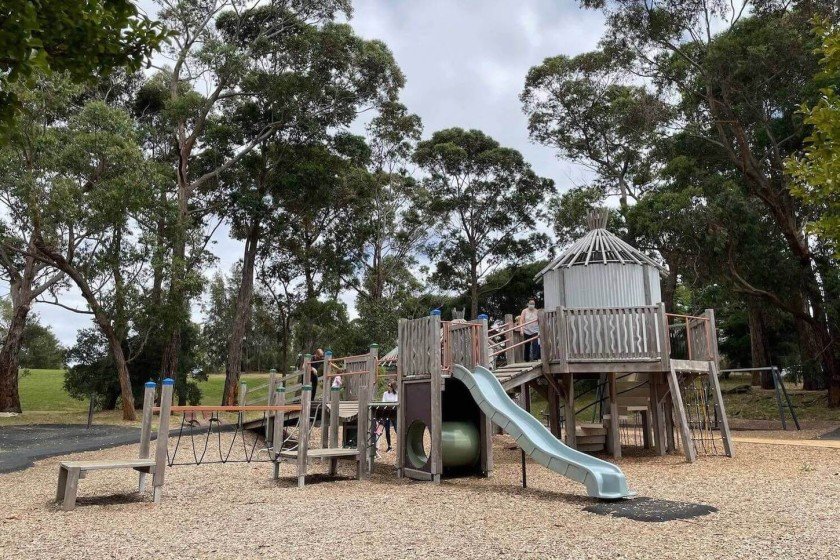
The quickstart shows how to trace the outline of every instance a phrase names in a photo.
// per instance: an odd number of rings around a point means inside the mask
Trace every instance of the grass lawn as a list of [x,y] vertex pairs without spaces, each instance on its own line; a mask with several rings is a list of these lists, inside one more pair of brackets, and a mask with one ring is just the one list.
[[[64,370],[52,369],[31,369],[28,374],[21,377],[19,385],[23,414],[12,417],[0,417],[0,426],[7,425],[57,423],[87,423],[88,400],[75,400],[63,388]],[[224,385],[224,374],[209,375],[208,381],[198,382],[199,387],[202,391],[202,404],[207,405],[220,404]],[[121,411],[96,411],[94,417],[94,424],[132,424],[123,421]],[[242,380],[251,388],[267,382],[268,374],[258,373],[247,373],[242,376]]]
[[[44,370],[34,369],[20,379],[20,392],[24,413],[15,417],[0,417],[0,425],[43,423],[85,423],[87,419],[88,400],[74,400],[63,390],[64,370]],[[778,411],[774,391],[754,387],[742,393],[726,391],[750,384],[747,378],[734,378],[721,381],[728,417],[735,419],[766,420],[778,420]],[[822,391],[814,392],[802,390],[790,385],[788,391],[801,421],[840,421],[840,409],[830,409],[826,407],[826,393]],[[202,393],[202,405],[214,405],[221,403],[224,381],[224,374],[209,375],[208,380],[198,383]],[[94,423],[123,424],[121,411],[100,411],[95,413]],[[268,373],[246,373],[241,378],[251,390],[267,382]],[[532,410],[536,418],[545,419],[546,402],[534,391]],[[578,422],[591,422],[593,408],[578,415]],[[595,396],[590,393],[577,403],[581,406],[589,403]],[[265,390],[255,392],[259,396],[265,396]]]

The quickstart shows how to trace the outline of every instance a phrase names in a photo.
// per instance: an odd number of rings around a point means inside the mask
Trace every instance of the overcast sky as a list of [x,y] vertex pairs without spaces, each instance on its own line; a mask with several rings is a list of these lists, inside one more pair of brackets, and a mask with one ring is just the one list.
[[[351,22],[357,33],[365,38],[382,40],[389,46],[407,78],[402,103],[422,118],[425,136],[443,128],[455,126],[480,129],[504,145],[521,151],[538,174],[554,179],[560,191],[585,181],[586,172],[556,158],[551,149],[531,144],[528,139],[526,123],[518,98],[527,70],[549,56],[580,53],[594,48],[603,30],[602,18],[598,13],[579,9],[577,0],[354,0],[354,13]],[[50,326],[64,345],[72,345],[78,329],[90,326],[89,316],[75,314],[50,305],[36,304],[35,309],[44,323]],[[226,229],[219,228],[213,250],[219,258],[218,267],[225,271],[241,256],[241,244],[229,239]],[[67,294],[62,303],[84,307],[81,296]],[[153,16],[152,1],[143,0],[139,3]]]

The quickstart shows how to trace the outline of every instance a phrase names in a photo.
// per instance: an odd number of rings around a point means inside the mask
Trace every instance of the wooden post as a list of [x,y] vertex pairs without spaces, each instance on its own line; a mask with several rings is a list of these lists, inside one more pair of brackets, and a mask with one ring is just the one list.
[[549,428],[552,434],[558,439],[561,437],[560,428],[560,412],[559,401],[560,395],[556,388],[556,382],[552,376],[551,369],[551,353],[556,352],[553,341],[548,341],[549,333],[552,332],[548,325],[545,310],[541,309],[538,311],[539,339],[540,337],[542,373],[548,382],[547,396],[549,417]]
[[[272,368],[269,372],[269,377],[267,391],[267,405],[271,406],[273,404],[274,394],[274,390],[276,383],[276,370]],[[269,446],[273,437],[273,422],[270,421],[271,417],[271,413],[267,412],[266,414],[265,429],[265,439],[267,447]]]
[[649,374],[649,382],[651,411],[654,434],[654,448],[657,455],[662,456],[666,455],[665,430],[665,417],[662,402],[662,396],[660,390],[662,374],[658,372]]
[[327,448],[329,440],[329,434],[331,427],[331,416],[332,412],[328,410],[327,404],[331,394],[329,387],[331,384],[331,363],[333,354],[331,350],[327,350],[324,355],[323,364],[322,385],[321,426],[321,448]]
[[[282,449],[283,443],[283,433],[285,421],[285,414],[281,411],[277,411],[274,415],[272,444],[274,459],[274,479],[279,478],[280,459],[279,454]],[[276,386],[273,401],[275,405],[285,405],[286,399],[285,390],[285,386]]]
[[431,353],[429,363],[431,403],[431,424],[430,428],[431,440],[431,474],[433,483],[440,483],[442,472],[442,393],[443,387],[440,345],[441,333],[441,319],[439,310],[434,310],[427,324],[428,331],[425,337],[428,347],[420,350]]
[[404,443],[405,439],[404,434],[408,432],[405,423],[405,406],[403,398],[404,394],[404,363],[405,357],[410,350],[407,348],[405,332],[408,319],[399,318],[398,323],[398,345],[397,368],[397,377],[398,399],[400,402],[397,413],[397,478],[403,478],[404,462]]
[[168,460],[168,441],[170,418],[174,386],[174,380],[170,378],[165,378],[162,383],[160,406],[160,414],[157,435],[155,459],[155,469],[153,477],[153,501],[158,504],[161,500],[162,488],[165,478],[165,470]]
[[359,385],[359,409],[357,417],[357,443],[359,454],[359,468],[360,478],[368,476],[372,471],[376,450],[375,446],[370,445],[371,427],[371,415],[369,405],[373,400],[376,389],[378,358],[378,344],[372,343],[370,347],[367,363],[367,373],[362,376],[367,382]]
[[[338,448],[339,417],[340,395],[341,387],[331,387],[329,391],[330,397],[330,405],[332,409],[329,419],[330,423],[329,430],[329,448]],[[334,457],[330,459],[329,475],[335,476],[337,471],[337,458]]]
[[621,446],[619,426],[619,419],[618,410],[616,372],[608,373],[609,398],[610,406],[610,416],[609,435],[611,451],[614,458],[621,458]]
[[566,444],[571,448],[576,449],[576,423],[574,403],[575,398],[573,373],[564,373],[563,375],[566,394],[566,398],[564,406],[564,414],[566,433]]
[[309,427],[312,395],[311,376],[311,354],[305,354],[303,362],[303,383],[301,389],[301,410],[299,414],[299,429],[297,461],[298,481],[298,487],[301,488],[305,485],[305,480],[307,469],[307,456],[309,441]]
[[662,371],[667,372],[670,367],[670,338],[667,318],[664,303],[657,303],[657,314],[659,326],[658,333],[661,365]]
[[[479,412],[480,424],[479,428],[480,444],[480,466],[482,474],[488,477],[494,468],[493,449],[493,426],[491,421],[483,412]],[[489,342],[489,333],[488,316],[485,314],[480,314],[477,319],[480,325],[478,335],[480,343],[480,353],[478,363],[489,370],[491,362]]]
[[682,397],[676,372],[672,364],[670,367],[668,380],[669,382],[671,395],[678,415],[678,419],[680,426],[680,431],[685,455],[688,462],[694,462],[696,459],[696,454]]
[[[150,455],[150,451],[151,431],[156,385],[154,381],[149,381],[145,383],[141,429],[139,454],[138,457],[142,459],[147,459]],[[139,487],[138,491],[142,494],[145,490],[147,474],[142,472],[139,475]]]
[[506,314],[504,317],[505,328],[509,332],[504,333],[505,347],[506,348],[505,357],[507,364],[512,364],[515,360],[514,351],[511,347],[513,344],[513,329],[514,323],[513,314]]
[[714,393],[715,405],[718,415],[720,426],[721,437],[726,455],[730,457],[734,457],[734,451],[732,443],[731,435],[720,386],[718,378],[718,371],[716,361],[710,361],[709,366],[709,374]]

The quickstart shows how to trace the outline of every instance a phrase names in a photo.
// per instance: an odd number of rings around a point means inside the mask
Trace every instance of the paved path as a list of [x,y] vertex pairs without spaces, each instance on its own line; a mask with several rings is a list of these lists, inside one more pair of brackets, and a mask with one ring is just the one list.
[[840,441],[834,440],[808,440],[786,439],[755,438],[749,437],[737,437],[733,436],[732,440],[736,443],[760,444],[814,447],[832,449],[840,449]]
[[139,442],[140,432],[139,428],[108,425],[95,425],[88,429],[83,425],[44,424],[36,425],[7,426],[0,428],[0,473],[7,473],[25,469],[31,466],[35,461],[49,457],[120,446]]

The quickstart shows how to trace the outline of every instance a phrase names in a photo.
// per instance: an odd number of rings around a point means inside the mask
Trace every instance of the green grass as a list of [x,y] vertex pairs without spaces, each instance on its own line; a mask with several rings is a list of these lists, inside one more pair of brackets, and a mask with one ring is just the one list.
[[87,401],[80,401],[72,398],[63,388],[64,376],[64,370],[56,369],[32,369],[20,378],[19,387],[22,408],[27,411],[59,411],[68,412],[87,411],[88,405]]
[[[24,413],[16,417],[0,418],[0,425],[40,423],[85,423],[87,418],[88,400],[74,400],[63,388],[64,370],[33,369],[20,378],[20,393]],[[774,392],[753,387],[746,393],[730,393],[723,395],[729,418],[759,420],[778,420],[778,410]],[[826,395],[824,391],[815,392],[803,391],[795,386],[787,387],[801,421],[840,421],[840,409],[829,409],[826,405]],[[224,374],[214,374],[198,384],[202,392],[202,405],[216,405],[221,403],[224,381]],[[122,424],[121,411],[102,411],[95,414],[95,423]],[[267,382],[269,375],[262,373],[246,373],[241,378],[251,390]],[[544,418],[546,402],[534,391],[532,409],[537,418]],[[748,384],[748,380],[739,378],[721,381],[723,391]],[[592,422],[592,408],[578,415],[578,422]],[[589,403],[594,396],[591,392],[578,402],[579,407]],[[265,390],[255,392],[255,396],[265,396]]]
[[[56,423],[83,423],[87,422],[88,403],[87,399],[79,400],[73,398],[63,389],[64,370],[52,369],[32,369],[20,378],[19,387],[23,414],[12,417],[0,417],[0,426],[7,425]],[[224,374],[209,375],[207,381],[197,382],[202,392],[202,405],[216,405],[221,403],[224,384]],[[97,411],[93,422],[100,424],[123,424],[121,411]],[[267,382],[269,375],[260,373],[249,373],[242,376],[243,380],[251,389]],[[266,395],[263,389],[258,395]]]

